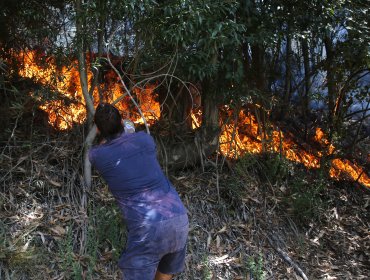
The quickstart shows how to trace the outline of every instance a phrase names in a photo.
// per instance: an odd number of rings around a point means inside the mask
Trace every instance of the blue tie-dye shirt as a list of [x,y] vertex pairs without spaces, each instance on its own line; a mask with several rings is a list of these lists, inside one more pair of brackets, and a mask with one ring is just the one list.
[[93,147],[89,152],[89,158],[91,163],[99,172],[107,183],[111,192],[116,199],[127,225],[129,230],[146,223],[151,223],[186,214],[186,210],[181,201],[176,191],[163,172],[157,160],[155,143],[152,137],[143,131],[129,134],[123,133],[118,137],[103,144]]

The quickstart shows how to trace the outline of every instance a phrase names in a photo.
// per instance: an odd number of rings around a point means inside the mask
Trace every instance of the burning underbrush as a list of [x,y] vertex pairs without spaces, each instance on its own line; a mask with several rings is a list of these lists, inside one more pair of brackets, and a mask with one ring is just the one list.
[[[219,139],[220,143],[219,152],[228,159],[237,159],[248,153],[276,152],[291,161],[298,162],[310,169],[319,169],[323,162],[329,166],[328,171],[329,176],[336,180],[351,180],[366,187],[370,187],[370,178],[367,172],[354,158],[350,160],[341,156],[336,147],[327,138],[324,131],[319,127],[312,128],[313,132],[310,139],[304,143],[300,138],[296,136],[289,130],[289,126],[282,128],[272,123],[261,121],[256,110],[253,114],[249,109],[241,109],[237,113],[225,106],[221,106],[220,126],[222,131]],[[47,101],[41,102],[40,108],[48,114],[48,124],[59,130],[64,131],[84,122],[86,118],[85,105],[82,97],[78,71],[74,61],[70,67],[57,67],[56,61],[51,57],[47,57],[34,51],[29,51],[17,54],[20,66],[19,75],[25,78],[31,79],[38,83],[48,87],[53,91],[58,92],[62,97],[53,96]],[[159,102],[155,84],[146,84],[145,86],[132,88],[132,92],[139,105],[141,110],[149,125],[153,125],[160,119],[162,106]],[[125,94],[117,79],[116,75],[111,71],[106,71],[104,75],[105,83],[97,85],[92,93],[94,101],[100,100],[104,91],[104,101],[111,102]],[[124,97],[116,106],[137,124],[142,124],[143,120],[128,96]],[[200,127],[202,115],[201,107],[194,107],[191,116],[193,130]],[[42,100],[37,91],[30,90],[29,94],[38,100]],[[87,79],[91,82],[93,75],[89,71]],[[361,163],[368,165],[368,158]]]
[[[369,273],[369,211],[370,199],[368,191],[369,181],[367,171],[354,161],[340,157],[335,147],[320,128],[313,129],[310,138],[305,142],[290,130],[271,123],[262,124],[257,115],[246,109],[237,112],[221,108],[220,126],[222,130],[219,151],[209,158],[201,168],[194,167],[184,171],[172,171],[169,175],[188,208],[191,222],[186,270],[178,279],[285,279],[294,279],[303,272],[310,279],[365,279]],[[94,176],[94,189],[88,193],[84,192],[82,173],[83,127],[78,125],[85,120],[83,101],[75,96],[81,90],[72,69],[64,69],[72,78],[60,78],[60,87],[54,89],[59,93],[70,92],[66,99],[75,101],[70,103],[56,98],[31,109],[29,114],[23,115],[24,106],[11,106],[9,126],[4,131],[1,153],[0,234],[0,279],[118,279],[120,275],[116,262],[125,242],[125,231],[115,204],[104,183],[98,176]],[[160,109],[153,86],[147,86],[134,92],[152,125],[160,116]],[[123,94],[120,88],[114,90],[113,84],[104,90],[110,93],[108,102]],[[200,126],[201,111],[199,107],[192,115],[194,129]],[[30,78],[36,73],[43,74],[43,70],[35,68],[31,74],[23,73],[24,77]],[[131,108],[127,99],[119,107],[127,112]],[[34,119],[41,115],[47,121],[40,123]],[[31,100],[37,99],[37,92],[30,92]],[[130,117],[140,123],[134,110]],[[43,83],[42,74],[37,81]],[[37,66],[30,64],[29,69]]]

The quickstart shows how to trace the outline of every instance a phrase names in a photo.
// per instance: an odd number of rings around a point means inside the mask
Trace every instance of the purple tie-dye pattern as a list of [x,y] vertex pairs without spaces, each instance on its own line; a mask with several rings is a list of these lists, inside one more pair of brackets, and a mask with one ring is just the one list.
[[127,198],[114,195],[127,222],[128,229],[139,226],[143,224],[148,224],[159,221],[168,219],[177,216],[185,214],[186,210],[181,202],[177,193],[170,185],[167,190],[159,189],[149,190]]
[[186,210],[181,201],[176,191],[171,184],[162,171],[156,157],[156,150],[155,143],[152,137],[144,132],[128,134],[123,133],[121,136],[106,143],[92,148],[89,153],[89,159],[94,166],[106,181],[121,210],[129,231],[134,230],[140,232],[140,228],[145,227],[145,225],[178,216],[186,214]]

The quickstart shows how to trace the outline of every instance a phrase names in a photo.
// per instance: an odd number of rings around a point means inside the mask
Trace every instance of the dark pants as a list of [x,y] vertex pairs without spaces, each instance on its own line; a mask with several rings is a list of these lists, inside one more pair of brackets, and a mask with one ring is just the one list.
[[189,227],[188,219],[187,215],[182,215],[154,223],[142,225],[129,231],[126,249],[122,254],[119,261],[119,266],[123,273],[123,280],[153,280],[157,269],[162,273],[167,274],[176,274],[182,272],[184,269],[186,249],[186,244]]

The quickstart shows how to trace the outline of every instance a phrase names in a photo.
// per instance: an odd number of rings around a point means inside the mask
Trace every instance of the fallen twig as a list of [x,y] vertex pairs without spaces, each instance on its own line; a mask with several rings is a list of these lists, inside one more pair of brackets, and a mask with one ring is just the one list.
[[305,274],[301,268],[289,257],[289,255],[273,243],[271,239],[267,236],[266,237],[269,243],[273,248],[279,255],[283,260],[293,267],[296,272],[305,280],[308,280],[307,276]]

